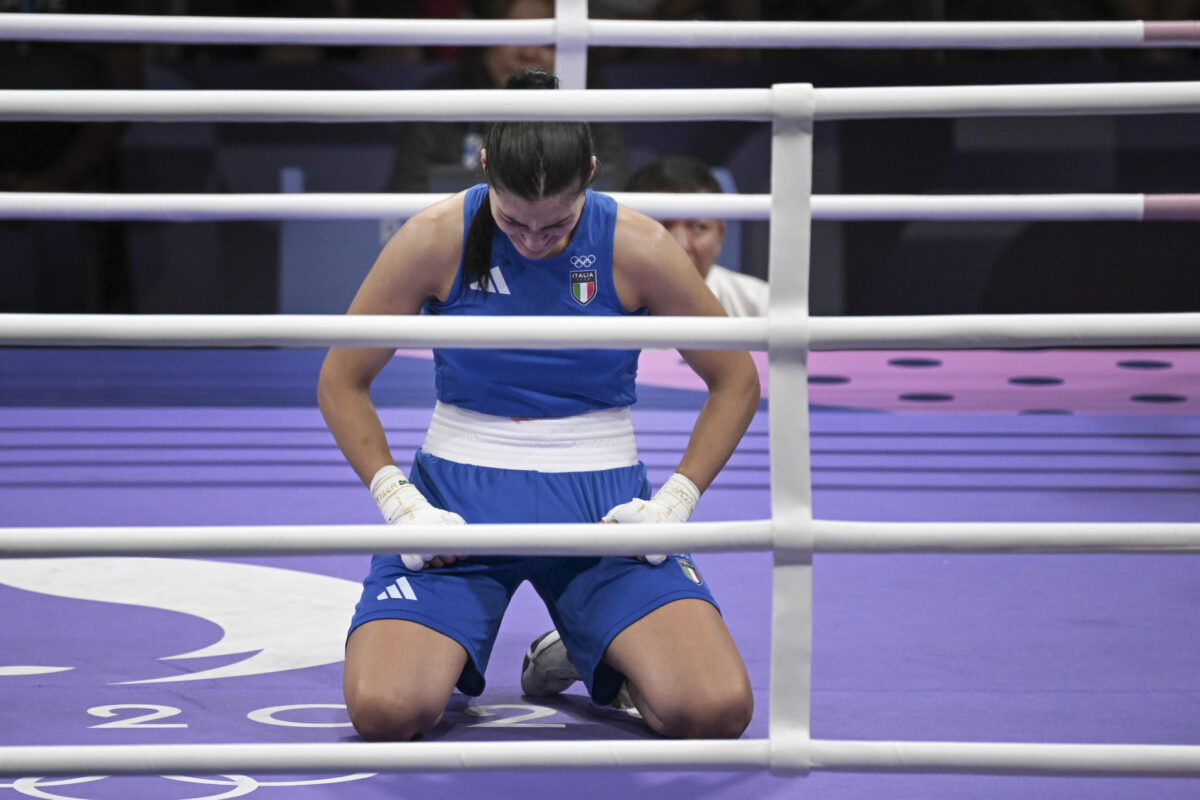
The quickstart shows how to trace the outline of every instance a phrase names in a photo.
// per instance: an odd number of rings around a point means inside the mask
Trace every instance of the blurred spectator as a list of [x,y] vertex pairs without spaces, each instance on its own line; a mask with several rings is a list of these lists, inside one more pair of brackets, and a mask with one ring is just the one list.
[[[124,126],[119,123],[97,123],[85,124],[26,122],[0,122],[0,189],[7,191],[66,191],[92,188],[103,178],[101,171],[113,154]],[[114,89],[135,88],[140,85],[140,60],[136,47],[99,45],[76,42],[18,42],[0,41],[0,86],[6,88],[39,89]],[[113,3],[91,2],[49,2],[26,3],[34,10],[76,13],[96,13],[100,8],[113,13]]]
[[670,20],[713,20],[754,19],[755,0],[589,0],[589,13],[595,18],[624,18]]
[[1109,4],[1113,7],[1114,15],[1119,18],[1141,20],[1194,20],[1200,8],[1199,0],[1109,0]]
[[[0,246],[5,254],[0,311],[127,311],[130,305],[121,226],[115,223],[44,221],[17,221],[0,223]],[[119,191],[117,148],[125,123],[74,123],[31,121],[0,123],[0,191],[45,192]],[[45,90],[138,88],[141,82],[141,54],[135,46],[76,42],[4,42],[0,42],[0,88]],[[97,0],[23,0],[17,12],[1,1],[0,9],[8,13],[136,13],[141,10],[137,2],[101,2]]]
[[[717,219],[668,219],[661,222],[689,255],[701,276],[730,316],[761,316],[767,314],[768,284],[759,278],[731,270],[715,263],[721,251],[726,229],[725,221]],[[653,161],[638,170],[629,180],[625,189],[631,192],[721,193],[721,187],[709,168],[702,161],[689,157],[672,156]]]
[[[429,0],[186,0],[182,13],[195,16],[295,18],[409,18],[447,10],[456,12],[458,7],[455,1],[433,2]],[[417,61],[423,52],[420,46],[398,47],[358,47],[284,43],[244,46],[221,44],[189,47],[189,57],[193,58],[200,54],[207,58],[226,59],[235,54],[248,55],[265,63],[296,64],[314,64],[332,59],[383,58],[405,61]]]
[[[750,21],[760,19],[759,0],[589,0],[588,8],[591,18],[646,20],[679,22],[698,21],[710,22],[729,21]],[[732,48],[627,48],[603,48],[603,57],[607,60],[650,59],[675,62],[700,62],[735,64],[757,59],[757,51]]]
[[[458,191],[484,179],[479,164],[479,151],[486,122],[412,122],[403,126],[399,138],[390,189],[399,192]],[[501,89],[510,75],[521,68],[534,68],[554,73],[554,46],[499,45],[483,48],[465,48],[456,71],[431,82],[426,89]],[[594,124],[592,128],[600,164],[596,181],[597,188],[616,188],[628,172],[628,158],[620,128],[612,124]],[[553,0],[496,0],[489,4],[487,17],[499,19],[528,19],[554,17]],[[588,88],[597,88],[590,79]]]
[[[385,18],[456,19],[466,15],[466,0],[338,0],[350,6],[350,15],[356,17]],[[359,48],[359,58],[365,60],[383,60],[413,63],[419,62],[456,61],[460,55],[460,47],[453,45],[439,45],[425,46],[411,45],[377,46]]]

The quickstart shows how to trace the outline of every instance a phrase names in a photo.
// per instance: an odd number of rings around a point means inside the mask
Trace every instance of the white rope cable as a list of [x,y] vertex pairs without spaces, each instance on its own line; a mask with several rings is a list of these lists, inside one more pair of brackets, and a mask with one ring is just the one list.
[[[565,90],[550,92],[531,90],[398,90],[356,91],[218,90],[0,90],[0,120],[80,121],[373,122],[406,120],[461,121],[536,119],[612,121],[770,120],[773,94],[771,89]],[[830,88],[815,89],[815,120],[941,117],[1189,113],[1200,112],[1200,81],[980,86]]]
[[358,772],[441,772],[453,770],[506,770],[536,768],[579,769],[683,769],[689,771],[760,769],[768,765],[769,747],[767,740],[629,740],[566,741],[468,742],[282,744],[249,743],[228,744],[18,746],[0,748],[0,775],[159,774],[184,774]]
[[607,318],[552,317],[487,317],[295,315],[166,315],[0,314],[0,345],[45,346],[224,347],[326,347],[330,346],[504,348],[675,348],[766,350],[769,330],[776,345],[807,346],[810,350],[933,349],[1200,345],[1200,313],[1181,313],[1130,314],[952,315],[891,317],[810,317],[805,326],[791,327],[788,319],[676,317]]
[[1200,550],[1200,523],[1191,523],[973,522],[969,523],[947,522],[865,522],[830,520],[814,520],[816,551],[822,553],[1118,553],[1135,551],[1183,553]]
[[338,46],[453,45],[545,45],[555,43],[554,19],[497,20],[441,19],[223,17],[214,16],[20,13],[0,14],[0,39],[20,40],[164,43],[185,44],[300,44]]
[[659,90],[655,89],[587,90],[406,90],[322,91],[260,90],[16,90],[0,90],[0,120],[187,122],[192,121],[242,122],[379,122],[413,120],[441,121],[548,120],[630,121],[769,120],[771,89]]
[[724,523],[666,523],[652,527],[589,524],[495,525],[440,526],[430,525],[395,526],[379,525],[114,527],[0,528],[0,557],[152,554],[166,556],[189,556],[234,554],[311,554],[403,552],[441,552],[438,547],[454,547],[454,551],[483,555],[622,555],[642,552],[653,543],[659,552],[718,552],[759,551],[771,548],[772,526],[769,520]]
[[643,346],[673,349],[684,340],[697,349],[746,349],[747,343],[765,349],[767,322],[761,318],[660,317],[603,318],[591,317],[488,317],[296,315],[172,315],[0,314],[0,344],[95,346],[255,347],[260,346],[306,347],[347,346],[414,347],[436,345],[466,348],[533,347],[560,349],[583,346],[588,347],[635,348]]
[[[1059,194],[1055,195],[814,195],[813,200],[813,219],[824,221],[884,221],[888,220],[991,221],[1081,221],[1085,220],[1140,221],[1144,216],[1145,194]],[[1200,202],[1195,212],[1200,218]]]
[[[1145,41],[1142,21],[1053,22],[870,22],[866,21],[806,22],[775,21],[749,22],[696,21],[691,22],[610,20],[595,20],[591,22],[589,42],[592,46],[754,48],[995,49],[1088,48],[1134,48],[1151,46]],[[1178,46],[1195,46],[1194,42],[1182,38]]]
[[73,219],[171,221],[178,222],[246,220],[331,220],[407,218],[430,205],[446,198],[446,194],[334,193],[154,194],[133,194],[0,192],[0,219]]
[[[477,555],[624,555],[652,548],[668,552],[748,552],[770,550],[775,546],[777,520],[661,524],[639,531],[589,524],[422,526],[365,525],[54,527],[0,529],[0,558],[148,555],[169,557],[237,555],[302,555],[459,550]],[[812,534],[815,553],[1186,553],[1200,551],[1200,523],[946,522],[860,522],[817,519],[801,525]]]
[[[895,48],[1014,49],[1187,47],[1200,45],[1200,38],[1186,23],[1171,25],[1142,21],[966,22],[944,21],[917,22],[853,21],[834,22],[746,21],[664,21],[588,19],[585,39],[589,46],[700,48]],[[0,39],[195,44],[305,44],[341,46],[554,44],[556,30],[553,19],[517,20],[419,19],[312,19],[88,14],[0,14]]]
[[[133,194],[0,192],[0,219],[71,219],[163,221],[308,220],[407,218],[447,195],[441,194],[340,193],[268,194]],[[1142,221],[1147,203],[1173,203],[1180,207],[1176,219],[1200,219],[1200,195],[1084,194],[1050,195],[813,195],[813,220],[828,221],[907,220],[1073,221],[1090,220]],[[765,221],[770,215],[770,194],[689,194],[612,192],[618,202],[659,219],[704,217]]]
[[[0,747],[0,774],[49,776],[74,775],[366,772],[440,772],[449,770],[584,769],[600,768],[705,771],[759,770],[770,765],[773,743],[768,739],[659,741],[641,739],[585,741],[372,743],[282,744],[72,745]],[[1098,776],[1200,776],[1200,747],[1192,745],[1161,745],[812,740],[804,748],[814,770]]]
[[1188,113],[1200,111],[1200,81],[1167,82],[968,86],[832,88],[817,90],[816,118],[823,121],[858,119],[1003,116],[1056,116],[1113,114]]
[[813,740],[810,749],[813,770],[882,771],[927,773],[966,773],[1041,775],[1146,776],[1200,776],[1200,747],[1192,745],[1152,745],[1086,744]]

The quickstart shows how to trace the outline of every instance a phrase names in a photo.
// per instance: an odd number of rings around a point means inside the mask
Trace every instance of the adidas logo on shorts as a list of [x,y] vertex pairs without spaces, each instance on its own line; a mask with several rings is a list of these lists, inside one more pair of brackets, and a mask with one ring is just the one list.
[[394,582],[386,587],[386,590],[378,594],[376,599],[381,601],[388,599],[401,599],[413,601],[417,601],[417,597],[410,584],[407,577],[400,577]]

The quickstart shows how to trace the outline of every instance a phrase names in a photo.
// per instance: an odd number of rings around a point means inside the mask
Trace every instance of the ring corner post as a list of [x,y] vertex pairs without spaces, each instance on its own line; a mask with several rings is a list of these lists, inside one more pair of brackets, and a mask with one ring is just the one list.
[[772,397],[769,414],[773,551],[772,640],[769,725],[771,773],[779,775],[806,775],[812,763],[809,744],[811,675],[813,526],[807,382],[809,272],[812,180],[813,88],[806,84],[785,84],[772,87],[772,131],[768,333],[769,375]]

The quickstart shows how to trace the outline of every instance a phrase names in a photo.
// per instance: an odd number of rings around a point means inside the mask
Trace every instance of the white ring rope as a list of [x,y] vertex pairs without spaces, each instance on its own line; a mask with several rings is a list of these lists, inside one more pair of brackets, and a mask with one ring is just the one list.
[[1067,522],[1042,523],[982,522],[889,522],[885,523],[814,519],[815,551],[821,553],[1056,553],[1189,552],[1200,550],[1200,523],[1089,523]]
[[[186,121],[266,122],[380,122],[410,120],[447,121],[510,120],[528,119],[617,121],[770,120],[771,89],[663,90],[483,90],[375,90],[353,91],[226,90],[0,90],[0,119],[12,120],[181,122]],[[1200,89],[1195,93],[1200,108]]]
[[0,344],[99,346],[255,347],[262,346],[305,347],[350,346],[400,347],[447,346],[466,348],[522,347],[570,348],[581,346],[592,347],[635,348],[645,344],[671,350],[681,340],[698,349],[765,349],[768,325],[764,318],[648,317],[620,318],[576,317],[493,317],[294,315],[110,315],[0,314]]
[[[93,14],[0,14],[0,39],[24,40],[246,45],[251,44],[300,44],[333,46],[460,45],[475,46],[498,45],[546,45],[556,43],[555,19],[493,20],[452,19],[387,19],[230,17]],[[1109,34],[1133,42],[1129,30]]]
[[990,49],[1189,47],[1200,46],[1200,32],[1194,22],[1168,26],[1153,22],[1132,21],[978,22],[887,22],[851,21],[829,22],[692,22],[593,20],[589,27],[590,46],[755,48]]
[[[407,120],[460,121],[539,119],[611,121],[771,120],[775,95],[772,89],[659,89],[562,90],[551,92],[531,90],[394,90],[360,91],[215,90],[0,90],[0,119],[66,121],[378,122]],[[815,120],[941,117],[1059,116],[1109,114],[1200,113],[1200,81],[980,86],[815,88]]]
[[[389,743],[106,745],[17,746],[0,749],[0,773],[44,776],[90,774],[177,774],[335,772],[439,772],[451,770],[501,770],[537,768],[596,769],[756,770],[770,767],[779,755],[779,745],[768,738],[731,741],[677,740],[631,740],[502,742],[455,742]],[[886,770],[895,772],[1102,776],[1200,776],[1200,746],[1150,745],[869,741],[812,739],[796,754],[812,769],[840,771]]]
[[[0,558],[149,555],[169,557],[239,555],[300,555],[459,550],[479,555],[622,555],[647,549],[670,552],[739,552],[771,550],[777,533],[771,520],[660,524],[649,530],[598,530],[595,524],[424,526],[391,527],[382,525],[56,527],[0,529]],[[1200,551],[1200,523],[1100,523],[866,522],[814,520],[804,524],[812,533],[816,553],[1179,553]]]
[[[137,194],[0,192],[0,219],[54,219],[131,220],[183,222],[245,220],[332,220],[406,218],[446,196],[441,194],[338,193],[266,194]],[[1065,221],[1100,220],[1123,221],[1200,219],[1200,194],[1156,195],[1130,194],[1063,194],[1055,195],[813,195],[812,218],[817,221],[914,220]],[[611,192],[616,201],[659,219],[704,217],[747,220],[769,220],[771,210],[770,194],[675,194]]]
[[1038,775],[1149,775],[1182,777],[1200,775],[1200,747],[1163,745],[1101,745],[1085,744],[859,741],[811,740],[809,754],[812,769],[848,771],[885,770],[904,772],[984,773]]
[[1029,348],[1036,347],[1159,346],[1200,346],[1200,313],[1111,314],[944,315],[892,317],[810,317],[805,325],[792,325],[784,314],[772,318],[640,317],[636,318],[375,316],[297,315],[166,315],[0,314],[0,345],[24,346],[171,347],[418,347],[441,346],[465,348],[622,348],[767,350],[771,345],[805,347],[812,350]]
[[[585,33],[588,46],[700,48],[955,48],[984,49],[1107,48],[1182,47],[1200,46],[1200,29],[1195,23],[1150,21],[960,22],[767,22],[588,20]],[[554,44],[558,33],[555,20],[363,19],[310,19],[121,15],[9,14],[0,15],[0,39],[203,44],[308,44],[340,46]]]
[[609,530],[618,526],[592,524],[492,525],[441,526],[423,525],[402,526],[370,525],[38,528],[11,528],[0,531],[0,557],[56,556],[156,554],[166,556],[189,556],[231,554],[314,554],[431,551],[448,545],[476,555],[625,555],[643,550],[652,542],[665,552],[723,552],[769,550],[772,539],[770,520],[729,523],[657,524],[654,530]]
[[815,90],[817,100],[815,120],[952,117],[1053,116],[1114,114],[1186,113],[1200,111],[1196,103],[1200,82],[1146,82],[1138,83],[1048,84],[1036,85],[832,88]]

